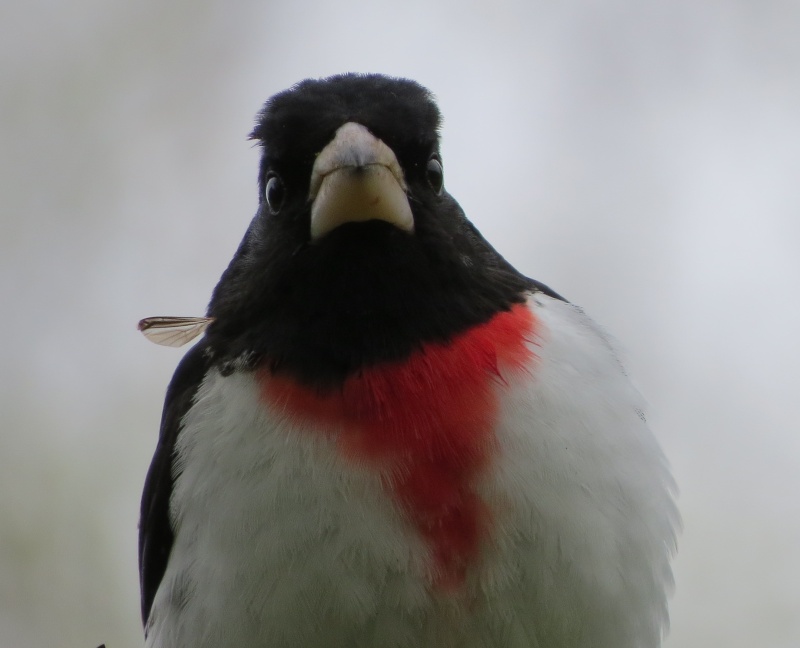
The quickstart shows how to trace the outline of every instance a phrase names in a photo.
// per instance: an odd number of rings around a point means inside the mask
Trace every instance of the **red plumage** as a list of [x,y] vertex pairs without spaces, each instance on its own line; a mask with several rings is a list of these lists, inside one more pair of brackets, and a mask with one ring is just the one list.
[[535,338],[537,322],[528,307],[518,305],[444,343],[429,343],[403,362],[381,364],[367,368],[347,379],[340,389],[324,394],[264,370],[259,376],[266,403],[299,418],[317,423],[338,435],[340,451],[350,460],[370,465],[388,476],[387,485],[429,547],[433,558],[433,580],[442,587],[455,587],[463,581],[467,565],[476,557],[490,521],[489,511],[475,492],[475,484],[491,460],[494,441],[492,430],[497,411],[496,383],[504,381],[501,370],[510,371],[520,370],[532,356],[527,343]]

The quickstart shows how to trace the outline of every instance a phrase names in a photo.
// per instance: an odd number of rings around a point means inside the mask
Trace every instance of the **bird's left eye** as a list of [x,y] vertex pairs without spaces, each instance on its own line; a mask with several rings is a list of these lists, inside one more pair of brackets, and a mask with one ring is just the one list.
[[443,169],[441,161],[437,156],[433,156],[428,161],[426,171],[428,181],[431,187],[437,195],[441,195],[443,188]]
[[280,210],[284,201],[285,195],[285,189],[282,181],[277,175],[273,175],[268,178],[265,189],[265,198],[268,206],[272,214],[277,214]]

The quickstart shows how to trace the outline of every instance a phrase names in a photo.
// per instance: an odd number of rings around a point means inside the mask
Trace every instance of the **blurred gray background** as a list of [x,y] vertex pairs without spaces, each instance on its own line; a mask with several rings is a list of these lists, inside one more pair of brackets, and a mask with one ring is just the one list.
[[790,0],[567,1],[327,2],[12,0],[0,4],[0,327],[0,647],[5,648],[93,647],[132,648],[141,645],[136,557],[138,499],[156,437],[164,389],[183,351],[152,346],[134,330],[139,318],[152,315],[199,315],[255,210],[257,151],[245,138],[265,98],[305,77],[348,71],[378,71],[417,79],[435,92],[445,116],[443,152],[447,187],[490,241],[519,268],[580,304],[621,341],[679,481],[684,519],[668,647],[795,648],[800,644],[800,105],[800,4]]

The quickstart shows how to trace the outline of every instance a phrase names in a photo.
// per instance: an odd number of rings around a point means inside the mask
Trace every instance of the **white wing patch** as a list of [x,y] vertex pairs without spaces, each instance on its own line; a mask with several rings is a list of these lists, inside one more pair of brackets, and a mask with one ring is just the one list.
[[142,332],[147,339],[156,344],[164,346],[175,347],[183,346],[204,332],[213,319],[205,317],[178,317],[162,316],[145,318],[138,323],[138,330]]

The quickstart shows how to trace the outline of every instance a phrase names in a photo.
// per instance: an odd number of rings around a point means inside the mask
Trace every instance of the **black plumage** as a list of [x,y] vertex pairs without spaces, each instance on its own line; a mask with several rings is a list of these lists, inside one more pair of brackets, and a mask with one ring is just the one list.
[[[497,253],[465,217],[457,202],[445,191],[438,192],[429,179],[428,161],[439,156],[439,112],[428,91],[413,81],[350,74],[322,80],[308,80],[268,101],[252,134],[264,148],[259,175],[261,198],[258,212],[236,254],[214,292],[208,314],[216,320],[206,333],[215,362],[228,363],[246,358],[250,366],[266,360],[274,370],[290,374],[305,383],[327,388],[360,367],[403,358],[423,342],[442,341],[523,300],[526,290],[554,292],[520,274]],[[332,138],[338,128],[349,121],[361,124],[390,147],[404,170],[416,230],[413,236],[381,221],[347,224],[312,244],[309,235],[309,182],[315,157]],[[279,214],[271,214],[264,197],[268,177],[278,176],[285,185],[284,202]]]

